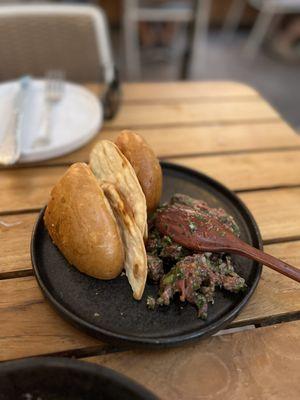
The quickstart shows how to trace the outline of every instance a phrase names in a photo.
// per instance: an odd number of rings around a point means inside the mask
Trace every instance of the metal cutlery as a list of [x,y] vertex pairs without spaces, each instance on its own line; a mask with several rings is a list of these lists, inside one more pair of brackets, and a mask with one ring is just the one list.
[[21,150],[21,134],[24,117],[25,107],[28,95],[28,90],[31,83],[31,79],[29,76],[25,76],[20,79],[20,87],[16,95],[14,102],[13,116],[5,133],[0,147],[0,164],[7,165],[11,165],[17,162],[20,156]]
[[35,140],[32,145],[32,148],[36,148],[45,146],[49,144],[51,140],[52,126],[52,115],[53,107],[62,99],[64,92],[65,83],[64,82],[64,73],[61,71],[49,71],[46,76],[45,89],[45,115],[44,128],[39,136]]

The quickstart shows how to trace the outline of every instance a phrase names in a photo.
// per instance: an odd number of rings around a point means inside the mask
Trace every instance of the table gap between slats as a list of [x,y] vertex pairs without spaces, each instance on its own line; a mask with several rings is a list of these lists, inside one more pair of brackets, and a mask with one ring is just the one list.
[[[1,336],[0,343],[0,360],[45,354],[75,356],[83,353],[96,354],[103,351],[103,347],[110,352],[110,346],[84,334],[60,318],[43,298],[34,278],[22,278],[0,283],[0,289],[5,283],[5,289],[2,293],[0,307]],[[272,317],[263,314],[254,319],[251,308],[257,309],[260,303],[255,303],[255,297],[259,296],[258,292],[266,289],[274,302],[269,304],[275,309],[278,304],[276,297],[277,293],[273,293],[275,287],[265,286],[259,287],[250,302],[237,318],[229,327],[242,327],[251,324],[273,324],[276,319],[280,321],[298,319],[300,312],[286,311]],[[283,283],[282,292],[286,292],[289,286],[288,282],[272,282],[276,286]],[[297,294],[295,287],[294,299],[299,299],[299,289]],[[293,295],[291,288],[286,295]],[[253,316],[247,319],[248,313]],[[4,305],[8,300],[8,308]],[[260,281],[264,284],[264,278]]]
[[[293,200],[298,191],[300,183],[300,150],[291,150],[287,152],[276,151],[265,153],[252,153],[203,157],[191,157],[169,160],[182,165],[200,171],[222,182],[231,189],[239,193],[242,198],[255,197],[261,198],[262,194],[266,193],[266,202],[272,193],[290,193]],[[51,189],[66,170],[68,166],[51,166],[47,166],[20,168],[21,169],[0,170],[1,191],[0,196],[0,214],[5,214],[19,212],[23,210],[38,209],[44,206],[48,200]],[[273,207],[271,202],[268,207]]]
[[105,125],[105,129],[108,131],[121,131],[125,129],[135,130],[139,131],[146,128],[150,130],[158,129],[171,128],[185,127],[187,128],[200,127],[207,128],[217,126],[231,127],[232,126],[239,126],[242,124],[246,124],[250,126],[259,123],[267,124],[278,123],[281,121],[279,117],[269,118],[252,119],[243,118],[236,120],[230,119],[226,120],[214,118],[214,120],[201,121],[197,120],[193,122],[181,121],[175,121],[155,123],[148,124],[146,125],[142,123],[124,123],[123,120],[120,124],[110,125]]
[[[122,83],[122,102],[133,101],[139,101],[139,102],[151,100],[151,101],[170,100],[175,99],[180,100],[198,98],[212,98],[216,99],[220,98],[245,97],[261,97],[261,95],[253,88],[240,82],[228,81],[190,81],[186,82],[183,81],[179,82],[153,82],[131,83]],[[93,83],[86,83],[85,86],[97,96],[103,92],[105,86]]]
[[[140,129],[139,132],[147,141],[159,158],[169,158],[171,159],[202,156],[202,158],[217,155],[228,155],[278,151],[290,151],[299,149],[300,145],[300,139],[287,124],[280,120],[266,124],[257,122],[251,126],[243,123],[239,125],[215,125],[207,127],[193,126],[183,126],[156,128],[151,129],[147,128]],[[21,164],[15,167],[18,168],[37,167],[49,165],[63,165],[81,161],[87,161],[91,150],[97,141],[101,139],[115,140],[120,131],[119,129],[109,130],[105,127],[93,140],[83,147],[76,151],[61,157],[30,165],[26,164]],[[195,148],[200,149],[195,153]]]
[[180,99],[172,97],[159,98],[153,99],[155,98],[147,99],[126,99],[126,98],[122,100],[122,104],[129,105],[135,105],[133,106],[140,105],[167,104],[171,104],[178,103],[178,101],[183,102],[186,104],[201,103],[224,103],[225,101],[228,103],[239,101],[237,102],[246,102],[244,103],[255,102],[261,100],[261,97],[258,95],[241,95],[223,96],[219,96],[211,97],[208,96],[182,97]]
[[[32,230],[39,213],[31,212],[30,213],[2,216],[0,219],[0,239],[2,246],[2,250],[0,254],[0,277],[6,277],[5,273],[12,277],[13,270],[16,273],[24,274],[26,270],[31,269],[29,249]],[[293,228],[289,223],[287,227],[285,222],[287,214],[279,214],[273,222],[268,215],[265,219],[264,214],[264,209],[260,204],[254,215],[260,223],[264,245],[273,244],[280,247],[282,242],[287,244],[290,254],[296,254],[300,245],[300,225],[299,227],[300,216],[296,219]],[[268,232],[272,229],[274,225],[279,229],[286,229],[286,235],[279,238],[275,233],[269,237]],[[277,200],[273,191],[272,197],[275,203],[283,201],[281,195]],[[293,205],[291,202],[288,207],[293,211]],[[286,262],[297,263],[293,259]],[[286,257],[283,253],[280,258]],[[294,231],[294,236],[291,235]],[[8,227],[4,226],[8,224]],[[271,247],[271,251],[274,249]]]
[[[111,139],[117,135],[119,129],[138,126],[156,152],[162,132],[168,135],[161,157],[169,156],[183,165],[186,161],[189,166],[195,166],[206,173],[204,163],[212,176],[220,174],[212,169],[213,157],[245,156],[244,164],[251,163],[251,158],[260,153],[266,155],[280,153],[283,165],[287,159],[283,153],[287,153],[291,156],[298,157],[299,140],[289,127],[281,121],[276,111],[262,100],[252,88],[238,84],[215,84],[216,90],[212,90],[211,84],[201,84],[201,96],[197,93],[195,83],[183,84],[178,92],[178,85],[168,84],[151,84],[124,85],[124,105],[116,119],[105,125],[104,129],[95,140],[102,137]],[[110,347],[88,337],[60,319],[43,299],[36,282],[32,276],[1,280],[0,287],[4,292],[0,299],[0,326],[7,335],[0,338],[0,359],[6,359],[1,351],[5,350],[10,358],[17,358],[21,356],[45,354],[52,354],[81,357],[90,353],[111,351]],[[296,176],[292,174],[287,189],[278,189],[282,183],[280,174],[265,191],[257,184],[251,188],[235,186],[234,182],[226,182],[232,189],[239,190],[241,197],[252,211],[262,230],[265,242],[279,240],[276,232],[280,229],[283,234],[280,242],[265,247],[274,255],[283,258],[288,254],[288,262],[300,265],[299,256],[300,232],[297,228],[299,215],[293,213],[300,198],[300,187]],[[253,323],[272,323],[274,316],[281,318],[299,318],[299,290],[295,283],[265,267],[257,290],[250,302],[232,326]],[[28,231],[37,215],[31,212],[36,211],[46,202],[46,197],[40,194],[37,199],[31,198],[27,205],[27,214],[22,214],[27,221],[23,227],[19,227],[25,240],[18,243],[14,242],[14,255],[20,255],[19,260],[10,259],[7,265],[18,265],[21,273],[31,272],[28,248],[30,236]],[[43,173],[33,177],[30,182],[25,181],[18,195],[24,198],[30,187],[34,188],[38,187],[47,194],[64,169],[57,167],[56,163],[62,160],[65,166],[81,157],[85,160],[92,144],[72,154],[49,162],[54,164],[51,173],[57,169],[53,180],[48,180],[45,186]],[[174,140],[174,132],[191,137],[190,147],[186,153],[167,153],[170,139]],[[271,133],[267,144],[251,140],[251,134],[259,136],[267,127]],[[200,146],[206,147],[202,150],[207,156],[195,161],[196,156],[190,157],[191,147]],[[42,164],[16,170],[23,175],[29,177],[24,171],[46,171],[47,167]],[[2,213],[13,213],[16,215],[1,217],[7,219],[20,218],[21,208],[15,206],[12,210],[3,209]],[[238,149],[238,136],[242,133],[247,140],[244,149]],[[156,109],[157,124],[144,125],[145,119],[152,120]],[[13,178],[6,188],[13,190],[17,179]],[[269,210],[270,206],[278,209],[279,215],[274,216]],[[288,200],[286,213],[278,207]],[[221,129],[225,132],[222,142],[217,142]],[[246,179],[245,174],[250,171],[246,169],[240,179]],[[139,111],[138,116],[132,111],[138,107]],[[217,146],[217,153],[208,153]],[[94,84],[93,89],[96,93],[98,89]],[[268,179],[268,173],[261,181]],[[190,102],[187,101],[187,89]],[[20,327],[16,333],[15,326]],[[173,99],[176,91],[177,99]],[[24,347],[28,353],[24,355]],[[223,110],[219,112],[221,104]],[[28,270],[23,268],[27,264]]]
[[105,128],[118,128],[123,129],[127,127],[170,126],[179,124],[183,125],[200,124],[212,124],[214,125],[224,123],[230,124],[243,122],[247,123],[250,121],[253,123],[259,121],[277,121],[280,117],[265,101],[259,100],[259,101],[246,103],[236,102],[229,103],[225,101],[224,103],[200,103],[182,104],[178,103],[170,104],[157,104],[147,105],[139,104],[139,106],[123,104],[120,109],[115,119],[105,123]]
[[171,398],[175,400],[208,398],[217,400],[228,399],[234,400],[245,399],[281,399],[285,398],[295,400],[299,398],[300,387],[299,372],[299,355],[300,321],[278,325],[230,334],[225,336],[213,337],[198,343],[175,349],[167,349],[156,352],[148,350],[133,350],[126,352],[88,358],[84,360],[111,368],[137,381],[155,393],[162,400],[166,400]]
[[[34,357],[42,356],[59,357],[64,357],[80,359],[99,357],[116,354],[127,353],[133,351],[143,352],[143,349],[135,349],[124,347],[117,347],[97,340],[97,345],[74,348],[69,350],[65,350],[40,354],[30,354],[26,356],[15,355],[14,358],[2,358],[0,352],[0,363],[12,359],[23,359],[31,356]],[[217,337],[223,338],[226,334],[225,340],[237,332],[230,332],[233,330],[237,330],[240,334],[250,330],[253,331],[253,330],[270,328],[279,324],[285,326],[285,325],[299,322],[299,314],[295,314],[287,315],[285,319],[281,321],[274,320],[270,320],[268,324],[259,326],[249,325],[236,325],[232,324],[226,328],[219,334],[213,335],[212,338]],[[174,349],[185,349],[191,346],[202,345],[203,340],[199,340],[192,343],[183,345]],[[205,342],[210,339],[204,339]],[[162,351],[161,349],[155,352]]]
[[[98,346],[102,346],[94,339],[88,337],[62,320],[44,299],[34,277],[27,277],[4,280],[0,281],[0,322],[2,338],[0,340],[0,360],[1,358],[1,347],[4,354],[9,354],[12,359],[22,355],[33,355],[45,353],[67,353],[71,355],[70,351]],[[299,285],[285,277],[265,267],[261,279],[256,291],[248,304],[231,326],[245,326],[251,324],[272,323],[279,320],[298,318],[300,305]],[[299,243],[290,242],[266,247],[266,251],[300,267]],[[27,253],[28,266],[30,262]]]
[[[295,146],[277,147],[269,148],[237,150],[220,151],[210,152],[200,153],[202,152],[192,153],[183,153],[179,155],[170,155],[166,154],[158,157],[159,161],[169,161],[175,163],[180,163],[180,160],[199,158],[203,159],[206,158],[220,156],[241,156],[249,154],[249,156],[258,154],[271,153],[277,153],[280,151],[281,153],[292,152],[300,150],[300,144]],[[0,171],[10,171],[23,169],[30,168],[39,168],[68,167],[74,163],[79,162],[89,163],[88,155],[81,159],[73,160],[55,159],[43,161],[35,163],[18,164],[10,167],[6,167],[0,166]],[[254,190],[253,188],[248,190]]]

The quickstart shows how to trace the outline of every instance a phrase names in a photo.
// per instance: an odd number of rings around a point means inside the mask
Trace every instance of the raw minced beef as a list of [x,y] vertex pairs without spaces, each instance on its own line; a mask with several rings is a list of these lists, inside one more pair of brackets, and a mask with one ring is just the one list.
[[[155,214],[149,224],[149,237],[146,248],[148,255],[148,277],[155,282],[160,282],[159,297],[156,299],[147,300],[148,307],[154,309],[156,304],[161,305],[169,305],[175,294],[179,294],[181,301],[187,301],[196,305],[198,312],[198,316],[204,319],[207,317],[208,303],[213,303],[216,288],[224,289],[235,293],[245,289],[246,285],[244,279],[235,272],[233,260],[230,255],[223,253],[196,253],[180,245],[168,236],[163,236],[155,227]],[[239,229],[232,216],[228,215],[222,208],[211,208],[203,201],[194,199],[188,196],[180,194],[176,194],[171,199],[170,204],[181,204],[194,210],[199,210],[204,211],[208,218],[211,216],[218,219],[223,225],[237,236],[239,236]],[[168,206],[166,203],[163,208]]]

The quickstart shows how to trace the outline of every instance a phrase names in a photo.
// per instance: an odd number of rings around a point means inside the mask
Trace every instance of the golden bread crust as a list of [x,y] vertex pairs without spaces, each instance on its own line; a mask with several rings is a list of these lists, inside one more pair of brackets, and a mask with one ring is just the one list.
[[84,163],[76,163],[71,166],[51,191],[51,197],[46,209],[44,218],[45,224],[53,241],[69,262],[85,274],[101,279],[112,279],[118,276],[123,268],[124,250],[120,232],[112,211],[103,191],[89,167]]
[[129,130],[123,130],[116,140],[116,144],[121,151],[129,161],[133,167],[146,198],[147,208],[149,213],[154,212],[159,203],[162,191],[162,171],[159,162],[154,153],[145,140],[139,135]]

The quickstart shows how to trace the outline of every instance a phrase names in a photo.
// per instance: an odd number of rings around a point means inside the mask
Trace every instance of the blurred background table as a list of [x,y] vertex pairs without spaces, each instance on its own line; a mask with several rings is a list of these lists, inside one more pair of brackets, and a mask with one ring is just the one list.
[[[251,87],[232,82],[198,82],[172,83],[140,83],[124,84],[123,103],[117,118],[104,124],[104,130],[87,146],[67,156],[34,165],[19,165],[14,168],[0,170],[1,191],[0,196],[0,361],[40,355],[56,355],[82,358],[111,367],[131,377],[152,390],[163,399],[229,399],[248,398],[297,399],[300,391],[299,367],[300,361],[300,288],[297,283],[264,267],[260,283],[251,301],[230,327],[243,327],[240,332],[224,334],[177,349],[150,351],[122,351],[85,335],[63,321],[43,298],[32,272],[29,249],[31,232],[39,211],[47,201],[50,189],[71,163],[78,161],[88,161],[89,152],[97,139],[114,139],[122,128],[136,129],[149,143],[160,158],[194,168],[219,180],[236,192],[251,210],[260,228],[266,251],[300,268],[300,139],[271,106]],[[96,93],[99,87],[90,83],[89,88]]]

